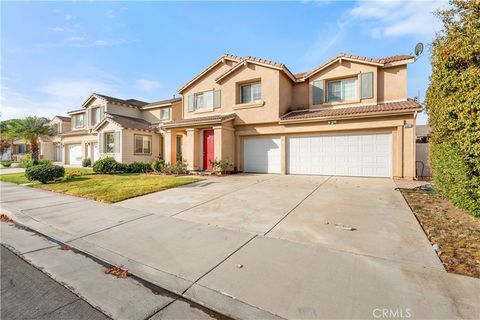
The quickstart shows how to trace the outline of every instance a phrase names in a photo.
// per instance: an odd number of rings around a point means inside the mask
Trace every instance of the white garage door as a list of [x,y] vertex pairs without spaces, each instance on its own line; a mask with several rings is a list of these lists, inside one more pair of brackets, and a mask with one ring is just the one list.
[[281,149],[280,138],[248,138],[244,140],[244,172],[261,173],[280,173],[281,169]]
[[82,161],[82,149],[80,144],[73,144],[67,146],[68,163],[74,165],[81,165]]
[[365,134],[363,135],[314,136],[304,137],[291,137],[287,139],[287,171],[291,174],[308,174],[331,175],[354,176],[381,177],[391,177],[392,163],[392,138],[391,134]]

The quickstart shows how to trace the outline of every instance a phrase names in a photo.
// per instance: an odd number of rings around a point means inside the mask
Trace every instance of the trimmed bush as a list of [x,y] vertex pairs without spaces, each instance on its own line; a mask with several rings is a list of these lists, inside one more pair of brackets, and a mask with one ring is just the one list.
[[153,160],[151,164],[151,168],[154,172],[159,173],[165,172],[164,171],[165,165],[166,165],[164,160]]
[[452,0],[449,8],[438,12],[444,26],[442,32],[438,34],[432,44],[431,57],[433,71],[431,76],[426,98],[426,103],[431,131],[430,144],[430,154],[433,176],[436,187],[440,192],[451,200],[454,205],[464,209],[474,216],[480,217],[480,59],[480,25],[478,21],[478,14],[480,10],[480,2]]
[[54,163],[50,160],[35,160],[33,161],[34,165],[51,165]]
[[82,160],[82,166],[85,167],[90,167],[91,165],[91,160],[90,158],[86,158]]
[[165,165],[163,174],[164,173],[169,174],[179,175],[182,174],[188,174],[187,165],[186,161],[182,159],[183,160],[177,160],[176,164],[175,165],[167,164]]
[[93,171],[96,173],[112,174],[113,173],[120,173],[125,171],[125,165],[122,164],[117,162],[113,157],[108,157],[97,160],[93,165]]
[[12,165],[12,161],[10,160],[4,160],[6,161],[1,161],[0,163],[2,166],[7,168],[11,166]]
[[126,165],[126,169],[125,171],[129,173],[145,173],[152,172],[152,168],[150,163],[137,161]]
[[28,180],[33,181],[39,181],[44,184],[48,182],[58,180],[56,179],[62,178],[65,174],[65,170],[62,166],[47,164],[42,165],[38,165],[30,167],[26,169],[25,174]]

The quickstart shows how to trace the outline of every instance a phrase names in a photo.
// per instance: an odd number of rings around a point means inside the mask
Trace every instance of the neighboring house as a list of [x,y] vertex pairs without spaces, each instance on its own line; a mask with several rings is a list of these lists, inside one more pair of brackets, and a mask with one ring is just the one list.
[[66,164],[80,165],[83,159],[90,158],[93,162],[102,157],[111,156],[120,162],[129,163],[135,161],[149,161],[155,158],[161,158],[163,153],[163,142],[160,127],[163,122],[177,119],[181,117],[181,98],[176,98],[149,103],[133,99],[125,100],[94,93],[83,103],[81,109],[69,112],[71,119],[71,128],[60,133],[62,148],[62,162]]
[[407,98],[407,64],[414,62],[414,57],[403,55],[377,59],[341,54],[308,72],[294,74],[283,64],[251,57],[240,57],[226,54],[220,57],[178,90],[183,98],[165,100],[154,103],[148,103],[132,99],[124,100],[97,94],[90,96],[79,110],[69,112],[72,118],[72,131],[61,133],[61,140],[64,147],[63,159],[65,163],[80,164],[81,159],[111,156],[122,162],[148,161],[159,157],[175,164],[180,157],[185,160],[189,170],[210,170],[214,159],[232,161],[235,170],[245,172],[415,178],[415,119],[422,106],[415,101]]
[[21,139],[17,139],[17,140],[12,141],[12,143],[9,147],[4,150],[0,157],[1,161],[6,160],[20,161],[24,157],[26,153],[30,151],[31,149],[30,143],[25,141]]
[[432,177],[429,156],[429,133],[430,129],[428,125],[417,125],[416,128],[416,176],[421,178],[426,177]]
[[71,130],[71,117],[59,116],[58,115],[53,117],[50,121],[48,125],[52,127],[55,133],[55,135],[51,137],[44,137],[40,138],[40,159],[45,160],[49,160],[57,162],[63,162],[63,153],[62,134]]

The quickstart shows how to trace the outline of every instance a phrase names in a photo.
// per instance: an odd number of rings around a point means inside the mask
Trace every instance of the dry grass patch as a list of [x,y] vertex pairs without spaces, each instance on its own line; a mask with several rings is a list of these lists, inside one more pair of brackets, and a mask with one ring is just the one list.
[[437,193],[425,191],[418,188],[411,190],[402,190],[403,194],[426,233],[431,243],[439,246],[438,254],[447,271],[459,274],[480,278],[480,219],[472,217],[461,210],[455,207],[446,199]]
[[9,223],[14,221],[8,216],[2,213],[1,215],[0,213],[0,221],[2,222],[4,222]]

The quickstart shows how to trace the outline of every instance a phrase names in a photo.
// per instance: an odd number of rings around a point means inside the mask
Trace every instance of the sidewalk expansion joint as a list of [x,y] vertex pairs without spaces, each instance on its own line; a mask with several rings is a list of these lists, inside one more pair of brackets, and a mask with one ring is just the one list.
[[315,192],[322,186],[326,184],[332,177],[333,176],[329,176],[326,180],[321,183],[298,203],[289,211],[278,221],[268,230],[262,235],[265,236],[269,233],[279,224],[286,218],[290,215],[291,211],[292,212],[298,207],[309,197]]
[[191,285],[190,285],[182,292],[182,296],[194,285],[203,278],[227,260],[244,247],[254,239],[258,236],[257,235],[253,235],[253,236],[240,246],[232,252],[210,269],[202,275],[197,279],[193,281]]

